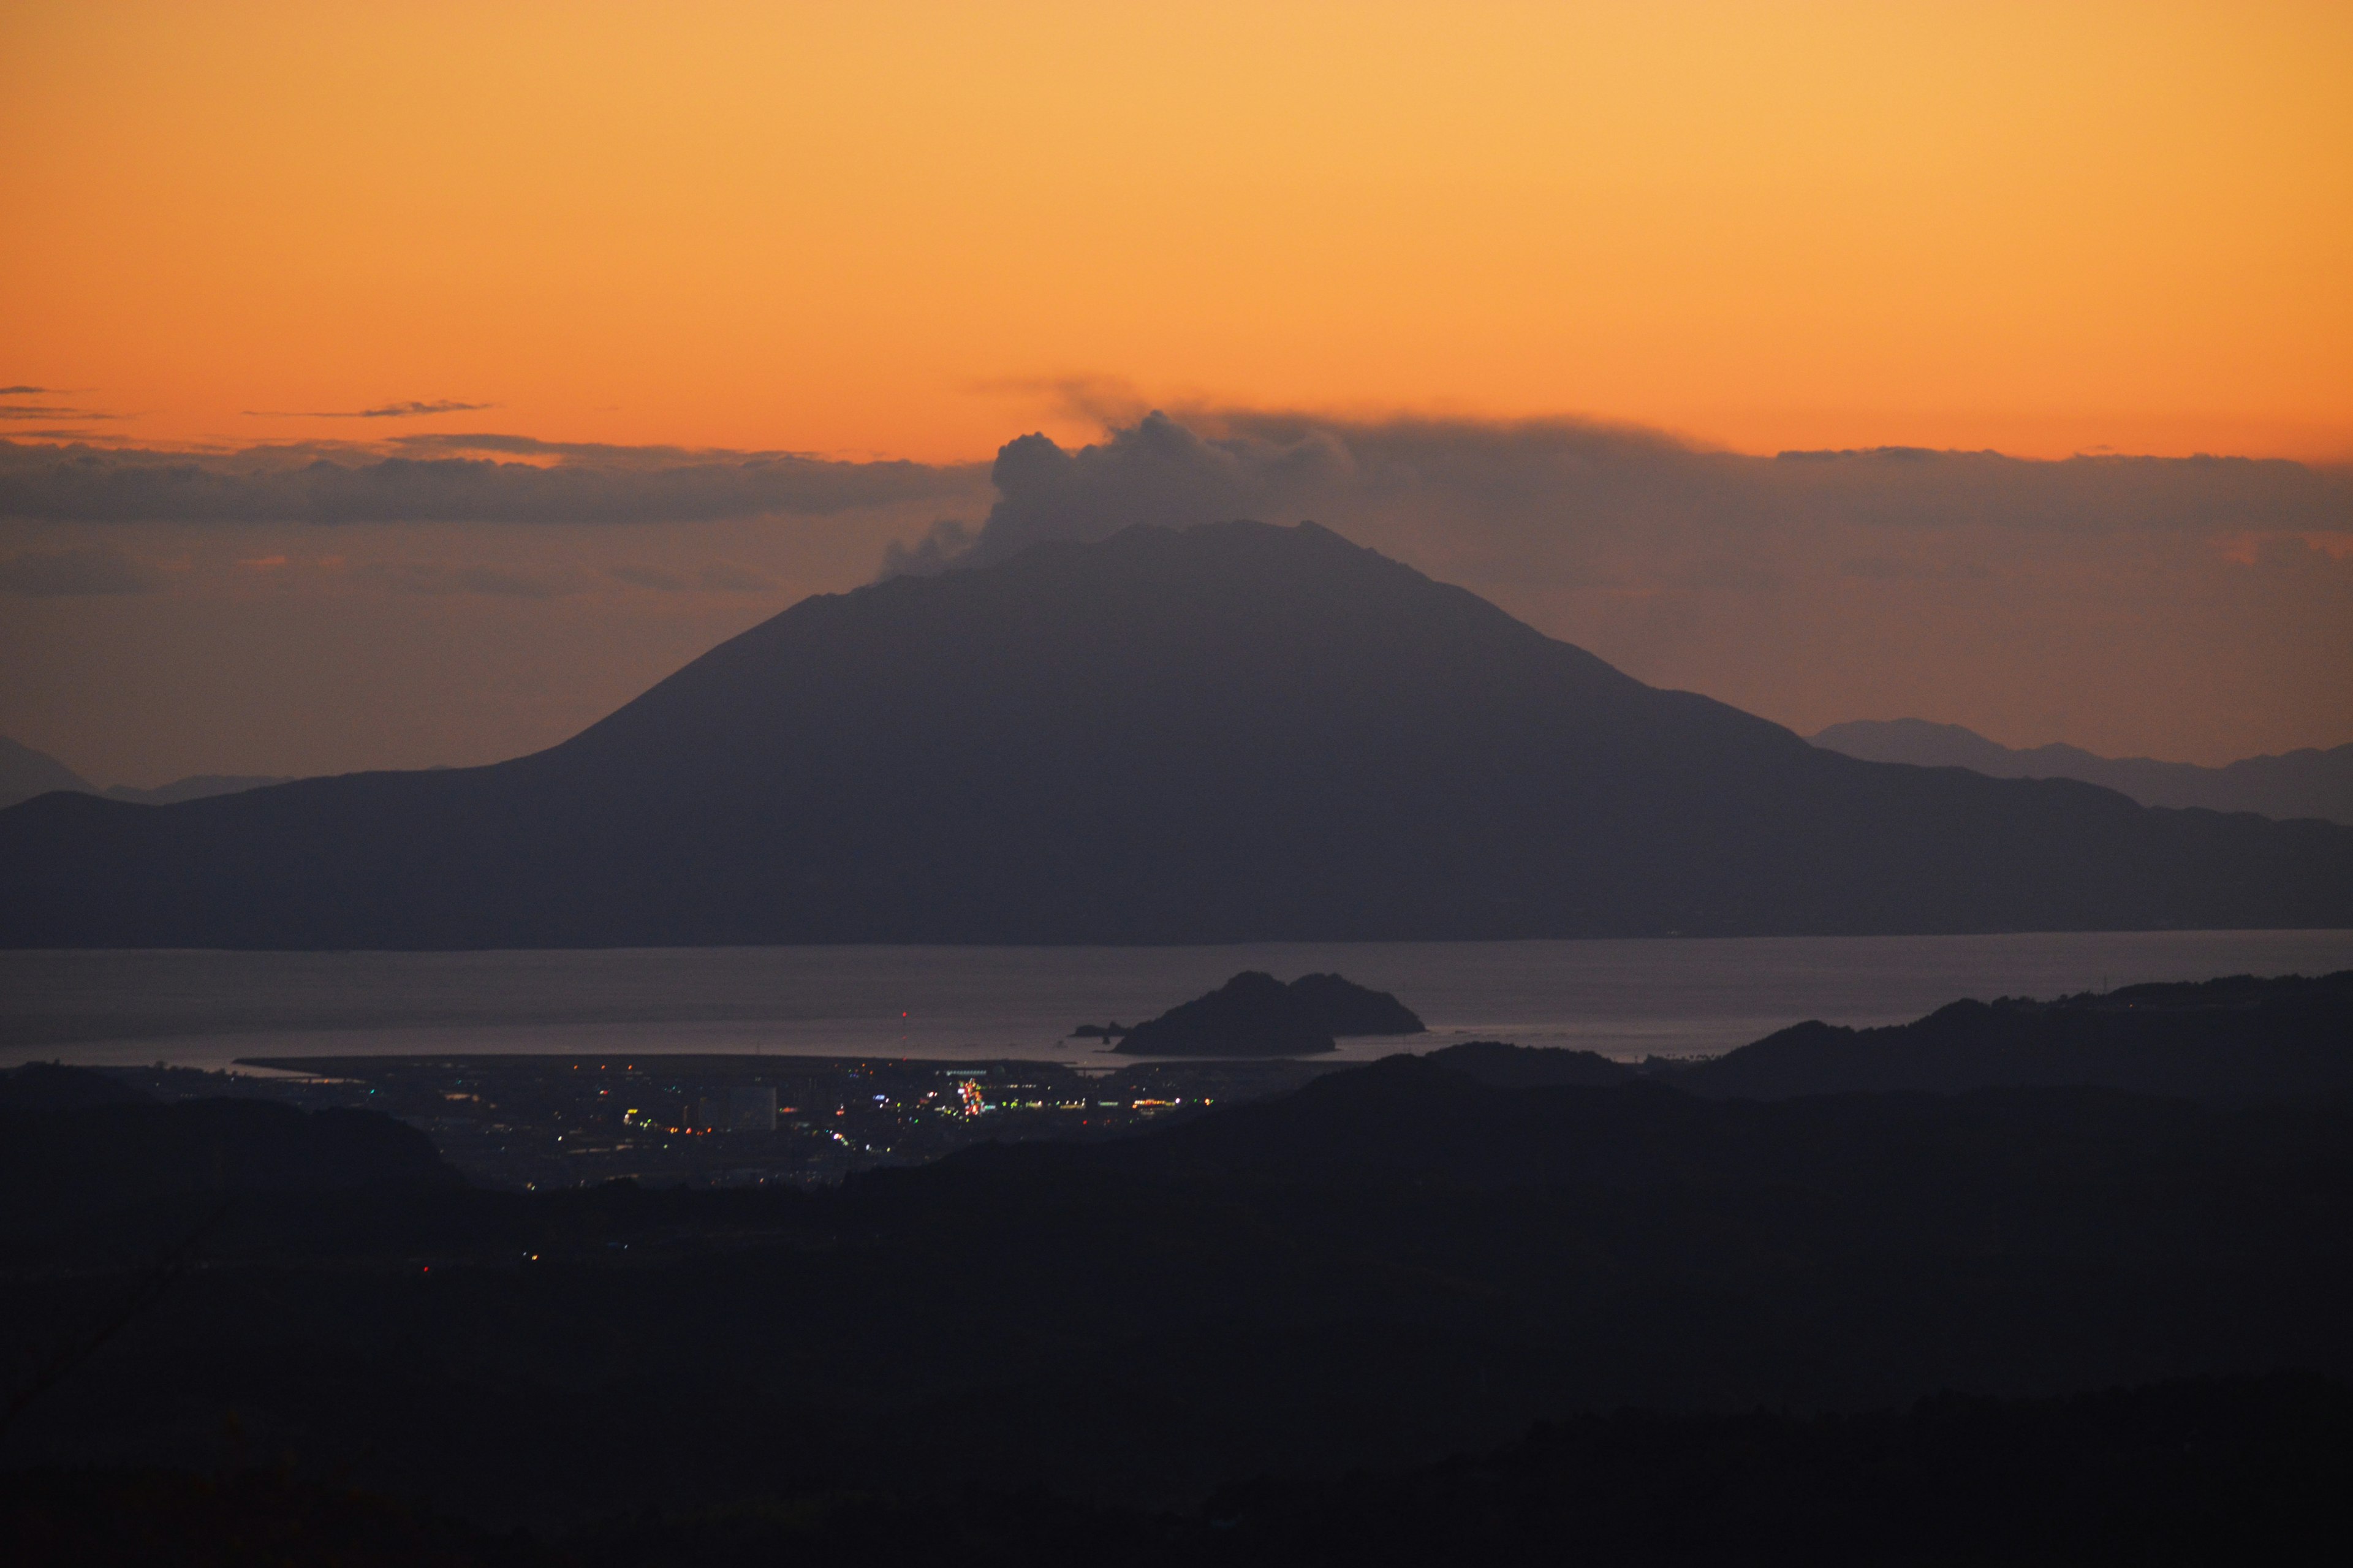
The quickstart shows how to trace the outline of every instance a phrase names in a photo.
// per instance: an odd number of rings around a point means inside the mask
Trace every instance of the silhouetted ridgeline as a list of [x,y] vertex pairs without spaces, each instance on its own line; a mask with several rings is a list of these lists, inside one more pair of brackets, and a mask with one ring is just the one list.
[[1036,547],[999,564],[812,598],[721,646],[562,746],[491,768],[322,778],[157,808],[54,794],[0,813],[0,942],[16,945],[439,947],[826,942],[1158,942],[2353,925],[2353,827],[2148,809],[2094,786],[1863,763],[1704,698],[1649,688],[1486,604],[1316,528],[1233,523]]
[[284,776],[203,774],[185,776],[153,787],[118,785],[100,790],[52,757],[0,736],[0,808],[53,791],[77,792],[130,803],[152,805],[174,804],[288,782]]
[[1638,1069],[1588,1052],[1474,1041],[1431,1053],[1425,1058],[1493,1086],[1618,1085],[1645,1080],[1710,1097],[1767,1099],[1867,1091],[1962,1091],[1982,1088],[2095,1087],[2166,1096],[2245,1100],[2353,1090],[2353,970],[2314,979],[2238,976],[2200,983],[2140,985],[2041,1002],[2026,998],[1957,1002],[1910,1024],[1865,1030],[1805,1022],[1704,1063],[1653,1060]]
[[107,798],[142,805],[171,805],[291,782],[286,775],[236,775],[199,774],[184,776],[153,787],[114,785],[102,792]]
[[94,786],[51,756],[0,736],[0,808],[53,791],[78,791],[96,793]]
[[1641,1077],[1643,1071],[1591,1051],[1556,1047],[1525,1047],[1504,1041],[1470,1041],[1428,1053],[1422,1059],[1447,1067],[1482,1083],[1510,1088],[1562,1087],[1601,1087],[1631,1082]]
[[33,1062],[11,1070],[0,1070],[0,1115],[10,1111],[46,1112],[86,1107],[150,1103],[150,1098],[120,1079],[102,1072],[55,1063]]
[[2043,1003],[2024,999],[1957,1002],[1908,1026],[1857,1030],[1812,1022],[1796,1026],[1717,1059],[1672,1073],[1674,1084],[1700,1094],[1759,1098],[1880,1090],[1961,1090],[1986,1086],[2101,1086],[2152,1094],[2234,1099],[2353,1090],[2353,970],[2316,979],[2238,977],[2189,984],[2151,984]]

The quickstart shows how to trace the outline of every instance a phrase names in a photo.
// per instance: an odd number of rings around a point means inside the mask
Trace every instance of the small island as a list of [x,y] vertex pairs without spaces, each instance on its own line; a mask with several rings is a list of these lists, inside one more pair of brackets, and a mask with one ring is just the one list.
[[1310,973],[1293,981],[1290,987],[1333,1036],[1340,1037],[1412,1035],[1428,1032],[1421,1019],[1389,993],[1375,991],[1355,984],[1336,973]]
[[1287,984],[1261,971],[1239,973],[1221,987],[1123,1032],[1116,1050],[1124,1054],[1167,1056],[1266,1057],[1315,1054],[1334,1051],[1337,1037],[1402,1035],[1425,1032],[1421,1020],[1391,994],[1359,986],[1336,974],[1311,974]]

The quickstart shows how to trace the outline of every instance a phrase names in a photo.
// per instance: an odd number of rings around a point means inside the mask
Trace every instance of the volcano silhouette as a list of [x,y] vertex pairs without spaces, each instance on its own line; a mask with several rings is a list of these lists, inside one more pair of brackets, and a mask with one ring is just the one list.
[[532,756],[477,769],[341,775],[160,807],[51,794],[0,813],[0,942],[16,946],[458,947],[804,942],[1151,942],[2353,925],[2353,827],[2144,807],[2098,786],[1856,761],[1705,697],[1651,688],[1488,604],[1316,527],[1235,522],[1038,546],[998,564],[810,598],[713,649],[574,739]]

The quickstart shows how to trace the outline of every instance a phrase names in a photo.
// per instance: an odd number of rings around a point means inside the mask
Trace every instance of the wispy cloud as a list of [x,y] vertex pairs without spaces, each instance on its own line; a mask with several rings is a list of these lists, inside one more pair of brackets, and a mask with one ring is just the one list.
[[759,572],[723,563],[707,565],[691,575],[651,566],[624,565],[610,568],[611,576],[633,586],[666,593],[702,592],[736,594],[774,592],[778,586],[776,580]]
[[[174,601],[267,576],[277,602],[357,587],[423,606],[455,595],[514,604],[604,590],[617,616],[732,617],[764,595],[841,588],[887,555],[886,570],[927,572],[997,562],[1038,541],[1099,539],[1132,524],[1314,519],[1446,582],[1459,584],[1654,682],[1705,691],[1809,730],[1853,716],[1909,712],[1957,721],[2021,744],[2061,736],[2096,749],[2225,756],[2346,739],[2345,627],[2353,624],[2353,468],[2244,459],[2087,456],[2054,461],[1913,448],[1754,456],[1700,449],[1654,431],[1584,422],[1361,418],[1194,407],[1116,424],[1092,444],[1063,446],[1037,434],[1007,443],[992,466],[847,460],[802,453],[555,442],[508,432],[408,430],[372,443],[309,441],[211,453],[0,441],[0,515],[47,546],[119,544],[164,559],[287,556],[288,567],[193,573]],[[152,583],[132,562],[11,564],[12,593],[134,592]],[[592,540],[559,525],[730,524],[707,533]],[[390,525],[402,534],[355,528],[326,544],[311,524]],[[344,551],[368,566],[294,565]],[[768,519],[820,519],[835,526],[769,528]],[[216,548],[172,531],[213,529]],[[493,531],[545,523],[529,541]]]
[[723,563],[706,566],[698,574],[697,583],[705,592],[726,593],[773,593],[778,585],[774,579],[754,570]]
[[523,599],[549,599],[575,591],[569,584],[554,576],[486,566],[410,561],[366,563],[353,569],[354,577],[397,593],[427,595],[473,595]]
[[1027,403],[1054,416],[1098,424],[1107,429],[1134,425],[1153,410],[1154,403],[1132,382],[1123,377],[1098,375],[1070,375],[1062,376],[984,379],[968,384],[968,390],[978,395],[1008,397]]
[[677,593],[689,591],[692,585],[687,578],[678,574],[654,567],[632,565],[623,565],[611,568],[611,575],[627,584],[658,592]]
[[255,417],[291,417],[355,419],[404,418],[484,411],[495,408],[495,404],[467,402],[447,399],[401,401],[357,410],[243,410],[245,416]]
[[[28,423],[57,420],[108,420],[121,417],[116,414],[78,405],[47,401],[35,403],[0,401],[0,421]],[[34,397],[47,399],[73,395],[69,390],[26,384],[0,386],[0,400],[9,400]]]

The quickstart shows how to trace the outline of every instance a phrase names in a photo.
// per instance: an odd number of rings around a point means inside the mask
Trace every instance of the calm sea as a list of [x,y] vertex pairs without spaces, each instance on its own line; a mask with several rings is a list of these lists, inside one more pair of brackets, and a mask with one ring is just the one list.
[[[1325,970],[1397,994],[1431,1026],[1409,1047],[1423,1050],[1472,1037],[1588,1048],[1622,1058],[1716,1054],[1808,1017],[1860,1026],[1908,1020],[1959,996],[2049,995],[2147,981],[2335,971],[2353,966],[2353,931],[2002,935],[1999,936],[1247,945],[1158,948],[807,947],[413,953],[255,953],[201,952],[0,952],[0,1065],[33,1059],[224,1067],[241,1057],[327,1054],[751,1052],[956,1058],[1008,1056],[1082,1062],[1099,1057],[1096,1043],[1067,1038],[1082,1022],[1137,1021],[1254,967],[1284,978]],[[1399,1048],[1397,1040],[1343,1041],[1343,1056],[1370,1058]]]

